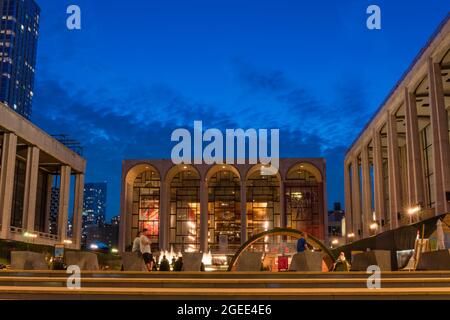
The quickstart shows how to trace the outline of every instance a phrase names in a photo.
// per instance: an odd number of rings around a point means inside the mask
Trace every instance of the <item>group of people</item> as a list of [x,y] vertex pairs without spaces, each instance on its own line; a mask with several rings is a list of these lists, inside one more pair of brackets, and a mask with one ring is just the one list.
[[[339,256],[333,264],[331,271],[350,271],[350,264],[347,260],[344,252],[340,252]],[[300,253],[308,250],[308,245],[306,239],[302,236],[297,242],[297,252]]]
[[[148,271],[157,271],[157,264],[153,256],[151,247],[152,245],[149,229],[144,228],[143,231],[139,232],[133,242],[132,251],[133,252],[143,259],[145,264]],[[183,263],[182,261],[182,257],[179,257],[176,261],[173,257],[171,264],[164,254],[161,260],[159,266],[159,271],[170,271],[172,266],[173,271],[181,271]]]
[[133,242],[132,251],[142,257],[148,271],[152,271],[155,264],[153,257],[151,248],[151,244],[150,233],[148,229],[144,228],[142,232],[139,232]]

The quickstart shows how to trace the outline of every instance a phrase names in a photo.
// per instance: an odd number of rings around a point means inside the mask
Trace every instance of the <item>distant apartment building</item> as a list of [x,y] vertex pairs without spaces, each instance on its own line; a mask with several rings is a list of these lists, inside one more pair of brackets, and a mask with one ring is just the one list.
[[31,117],[36,61],[39,30],[40,9],[34,0],[0,0],[0,101],[21,115],[28,119]]
[[107,183],[86,183],[84,187],[84,193],[83,216],[83,227],[90,225],[101,225],[105,223],[106,215],[107,188]]

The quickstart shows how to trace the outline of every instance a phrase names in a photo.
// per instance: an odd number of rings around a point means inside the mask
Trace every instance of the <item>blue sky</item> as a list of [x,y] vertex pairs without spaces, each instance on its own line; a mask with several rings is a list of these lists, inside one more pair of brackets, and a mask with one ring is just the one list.
[[[108,217],[119,214],[121,166],[122,159],[145,158],[169,158],[171,149],[170,134],[175,128],[192,126],[194,120],[202,120],[205,127],[225,128],[280,128],[281,157],[326,157],[328,170],[328,203],[343,202],[343,161],[344,153],[448,12],[448,2],[440,0],[419,0],[374,1],[356,0],[334,1],[254,0],[250,1],[220,0],[132,0],[128,1],[84,0],[37,0],[42,9],[34,105],[32,120],[49,133],[67,133],[84,144],[84,155],[88,159],[87,182],[108,181]],[[73,3],[79,5],[82,12],[82,30],[71,31],[66,28],[66,8]],[[373,3],[379,5],[382,11],[382,29],[371,31],[366,28],[366,8]]]

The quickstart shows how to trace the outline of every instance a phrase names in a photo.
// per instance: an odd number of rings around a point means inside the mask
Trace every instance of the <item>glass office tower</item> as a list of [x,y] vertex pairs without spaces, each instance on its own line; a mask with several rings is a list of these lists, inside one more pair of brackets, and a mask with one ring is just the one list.
[[34,0],[0,0],[0,101],[28,119],[30,118],[32,110],[32,105],[36,59],[40,9]]

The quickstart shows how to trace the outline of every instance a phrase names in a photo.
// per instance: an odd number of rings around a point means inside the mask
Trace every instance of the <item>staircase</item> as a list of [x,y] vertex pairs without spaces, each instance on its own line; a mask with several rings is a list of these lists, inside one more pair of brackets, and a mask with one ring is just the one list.
[[450,299],[450,272],[384,272],[381,277],[381,289],[367,289],[367,280],[369,275],[363,272],[333,273],[295,273],[291,272],[273,273],[260,272],[254,273],[210,272],[183,273],[177,272],[157,272],[151,273],[129,272],[83,272],[81,278],[81,290],[71,290],[66,287],[68,274],[61,272],[0,271],[0,299],[86,299],[90,300],[101,299],[179,299],[187,300],[196,299],[253,299],[410,299],[416,298],[425,299]]

